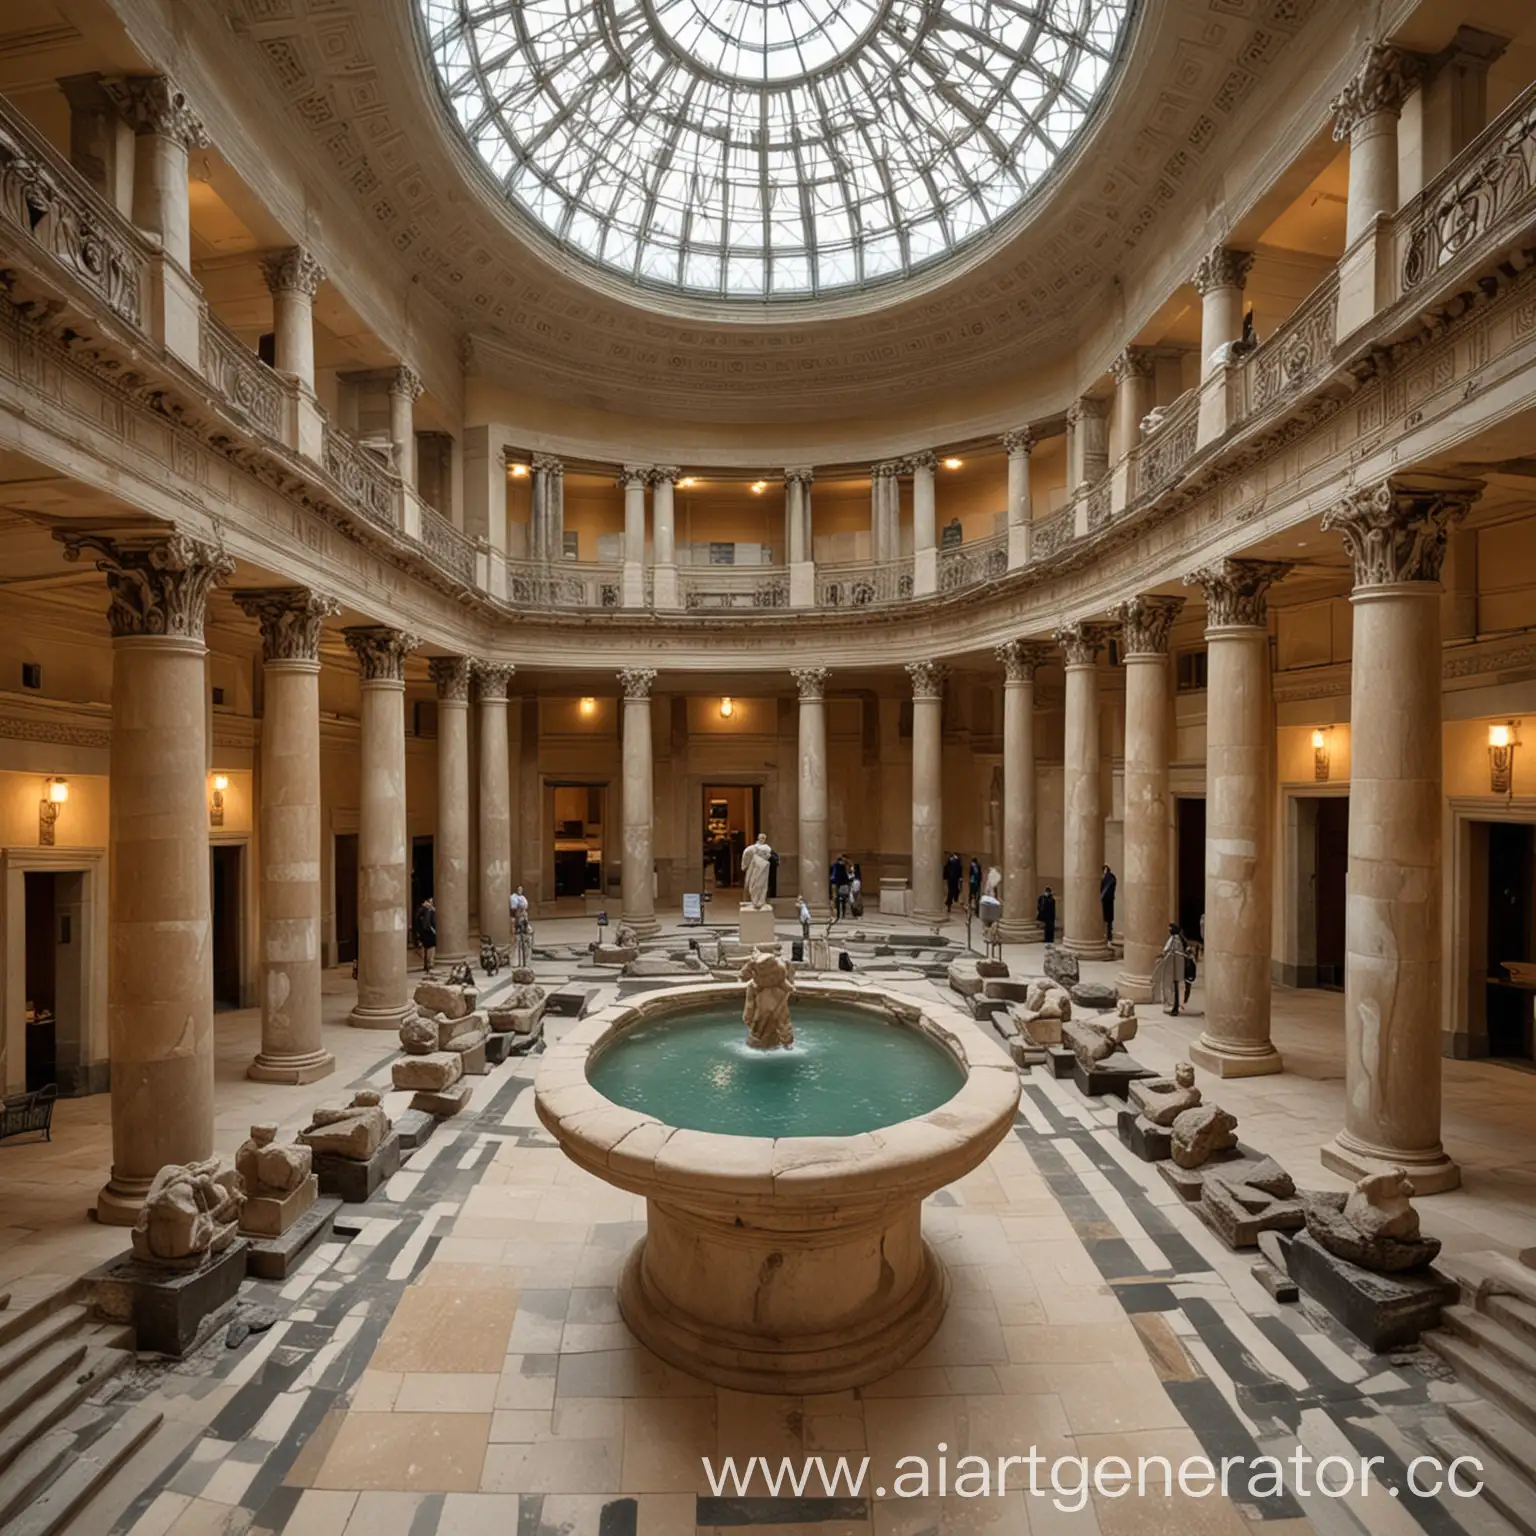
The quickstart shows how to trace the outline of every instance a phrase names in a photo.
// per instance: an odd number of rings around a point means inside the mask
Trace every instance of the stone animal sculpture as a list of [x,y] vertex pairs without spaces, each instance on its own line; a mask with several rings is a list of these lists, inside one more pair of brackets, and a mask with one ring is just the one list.
[[1147,1121],[1157,1126],[1170,1127],[1182,1113],[1200,1106],[1202,1096],[1194,1081],[1194,1068],[1187,1062],[1178,1062],[1172,1078],[1158,1078],[1130,1083],[1129,1095]]
[[368,1161],[390,1132],[391,1123],[381,1104],[380,1095],[375,1089],[356,1090],[348,1104],[322,1104],[313,1111],[311,1126],[299,1134],[299,1140],[318,1154],[329,1154],[357,1161]]
[[1321,1246],[1336,1257],[1377,1273],[1395,1273],[1426,1267],[1440,1253],[1440,1240],[1420,1235],[1419,1216],[1409,1202],[1415,1190],[1405,1170],[1397,1169],[1361,1178],[1347,1194],[1318,1194],[1307,1197],[1306,1222],[1307,1232]]
[[1191,1170],[1202,1166],[1217,1152],[1229,1150],[1237,1145],[1237,1118],[1214,1104],[1203,1104],[1178,1114],[1172,1124],[1171,1153],[1173,1162],[1182,1169]]
[[171,1164],[161,1168],[152,1182],[131,1235],[133,1251],[138,1259],[157,1265],[185,1269],[197,1268],[211,1256],[223,1251],[234,1240],[246,1198],[243,1182],[234,1165],[224,1156],[184,1165]]
[[749,957],[739,971],[739,977],[747,983],[743,1019],[748,1035],[748,1044],[754,1048],[766,1050],[791,1046],[795,1039],[788,1005],[795,990],[788,967],[775,950],[759,950]]
[[235,1167],[243,1182],[247,1195],[285,1195],[298,1188],[310,1176],[312,1165],[312,1150],[307,1146],[296,1143],[283,1143],[276,1140],[278,1128],[275,1123],[261,1123],[250,1126],[250,1137],[238,1150],[235,1157]]

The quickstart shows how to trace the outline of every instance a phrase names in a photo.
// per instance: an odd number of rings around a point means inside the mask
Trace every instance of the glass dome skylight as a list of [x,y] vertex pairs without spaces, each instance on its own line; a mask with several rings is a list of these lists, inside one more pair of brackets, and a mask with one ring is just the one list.
[[461,129],[508,196],[569,250],[643,285],[707,296],[748,299],[803,298],[864,287],[920,270],[1000,221],[1029,194],[1084,125],[1110,74],[1135,0],[416,0],[437,80]]

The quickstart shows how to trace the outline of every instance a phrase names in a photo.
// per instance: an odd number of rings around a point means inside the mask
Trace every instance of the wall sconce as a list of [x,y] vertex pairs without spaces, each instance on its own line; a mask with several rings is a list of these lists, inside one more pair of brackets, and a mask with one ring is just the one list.
[[582,716],[589,717],[595,714],[596,706],[595,698],[591,696],[583,696],[579,701],[579,711]]
[[529,472],[528,465],[520,463],[514,463],[509,466],[510,475],[514,478],[525,478]]
[[943,461],[944,467],[949,470],[956,470],[962,467],[962,460],[951,456]]
[[1518,722],[1512,720],[1506,723],[1490,725],[1488,733],[1488,745],[1491,793],[1513,797],[1513,765],[1516,746],[1520,745],[1517,730]]
[[39,809],[39,846],[50,847],[55,846],[55,828],[61,806],[68,801],[69,789],[67,781],[62,775],[46,779]]
[[719,713],[722,718],[728,719],[734,714],[734,705],[731,697],[727,696],[721,698],[719,708]]
[[224,794],[229,784],[228,776],[217,772],[212,778],[213,789],[210,806],[210,826],[222,827],[224,823]]
[[1327,782],[1329,778],[1330,766],[1329,728],[1313,729],[1311,740],[1314,753],[1314,773],[1316,782]]
[[697,478],[692,476],[685,476],[677,482],[680,488],[686,489],[694,487],[698,482]]
[[767,482],[761,480],[751,485],[751,489],[754,494],[762,494],[765,490],[767,486]]

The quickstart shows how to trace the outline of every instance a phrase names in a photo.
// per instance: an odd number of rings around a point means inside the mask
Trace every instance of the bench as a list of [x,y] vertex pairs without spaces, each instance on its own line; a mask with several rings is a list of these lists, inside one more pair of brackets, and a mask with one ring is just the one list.
[[45,1140],[51,1140],[51,1119],[57,1097],[57,1086],[50,1084],[38,1090],[0,1100],[0,1139],[23,1134],[41,1132]]

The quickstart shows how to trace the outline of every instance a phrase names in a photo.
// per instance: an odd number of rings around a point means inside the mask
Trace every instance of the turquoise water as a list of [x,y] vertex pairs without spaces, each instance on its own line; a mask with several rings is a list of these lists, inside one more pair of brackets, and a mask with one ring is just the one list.
[[791,1006],[796,1044],[787,1050],[759,1051],[747,1046],[739,1009],[729,1014],[716,1004],[629,1027],[589,1063],[588,1080],[606,1098],[681,1128],[748,1136],[852,1135],[925,1114],[954,1096],[964,1082],[964,1070],[949,1052],[915,1029],[887,1022],[870,1013],[822,1002],[796,1002]]

